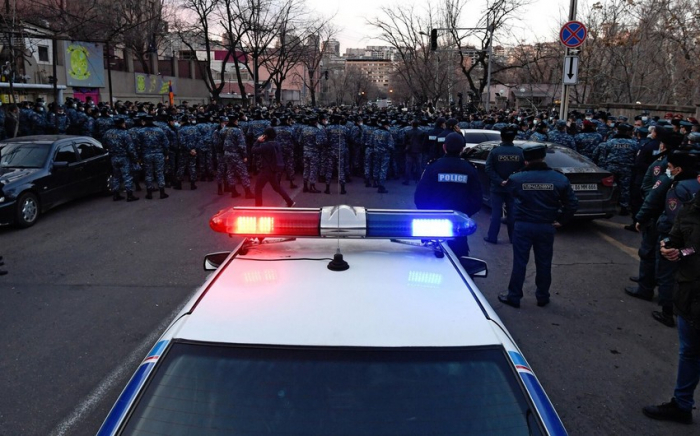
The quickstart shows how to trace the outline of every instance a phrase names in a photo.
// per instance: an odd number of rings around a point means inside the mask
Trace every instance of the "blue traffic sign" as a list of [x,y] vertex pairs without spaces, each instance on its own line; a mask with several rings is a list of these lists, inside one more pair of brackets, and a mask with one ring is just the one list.
[[562,26],[560,33],[560,40],[563,45],[569,48],[576,48],[583,44],[587,36],[587,30],[584,24],[578,21],[569,21]]

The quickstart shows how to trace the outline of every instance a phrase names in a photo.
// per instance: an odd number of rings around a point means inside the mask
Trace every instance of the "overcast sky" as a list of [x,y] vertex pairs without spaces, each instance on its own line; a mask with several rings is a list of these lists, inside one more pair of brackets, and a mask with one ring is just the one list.
[[[378,34],[375,29],[365,24],[367,20],[376,16],[380,13],[379,8],[383,6],[389,6],[397,4],[397,0],[307,0],[308,5],[314,10],[326,16],[337,15],[333,21],[337,26],[342,28],[336,39],[340,41],[342,55],[346,48],[357,48],[369,45],[385,45],[380,41],[372,40],[370,36]],[[531,4],[522,8],[521,22],[513,22],[514,32],[518,38],[524,38],[527,42],[531,42],[537,38],[549,40],[557,38],[560,27],[568,17],[570,0],[531,0]],[[465,18],[464,27],[475,27],[477,19],[482,15],[484,0],[469,0],[469,9],[475,9],[480,12],[474,14],[471,22]],[[425,5],[427,1],[401,0],[402,5],[414,2],[419,5]],[[579,12],[584,3],[591,0],[579,0]]]

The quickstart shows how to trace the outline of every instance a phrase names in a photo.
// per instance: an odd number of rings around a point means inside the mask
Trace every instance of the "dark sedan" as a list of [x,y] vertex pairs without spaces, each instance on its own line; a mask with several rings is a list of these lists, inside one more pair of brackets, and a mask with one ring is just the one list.
[[0,142],[0,225],[15,224],[21,227],[28,227],[34,224],[41,214],[54,207],[72,200],[95,193],[107,191],[110,174],[110,162],[108,153],[99,142],[89,137],[57,135],[46,135],[15,138]]
[[[569,180],[579,200],[579,208],[575,215],[576,218],[609,218],[615,214],[619,195],[619,190],[611,173],[598,167],[586,157],[569,148],[547,142],[547,153],[545,161],[550,167],[566,176]],[[462,155],[476,167],[482,185],[485,204],[489,205],[490,188],[490,181],[485,172],[485,162],[491,149],[499,145],[500,141],[487,141],[467,150]],[[515,145],[521,147],[536,143],[525,141],[515,140]]]

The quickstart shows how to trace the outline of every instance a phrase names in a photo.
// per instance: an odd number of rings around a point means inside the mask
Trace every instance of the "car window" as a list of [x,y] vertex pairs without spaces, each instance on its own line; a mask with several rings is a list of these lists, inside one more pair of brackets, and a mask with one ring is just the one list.
[[240,434],[245,435],[270,434],[325,435],[355,434],[448,435],[538,435],[542,434],[503,348],[361,348],[249,347],[209,345],[175,342],[161,359],[153,376],[121,434],[206,435]]
[[11,143],[4,146],[0,151],[0,167],[9,168],[42,168],[45,164],[50,152],[50,144],[46,143]]
[[68,144],[59,146],[56,152],[54,160],[56,162],[65,162],[72,163],[77,162],[77,158],[72,144]]
[[593,167],[595,164],[583,156],[574,151],[567,148],[548,148],[545,161],[549,167],[556,168],[574,168]]
[[466,151],[466,159],[486,160],[490,151],[493,147],[493,145],[480,144]]
[[102,147],[90,142],[80,142],[76,144],[77,149],[81,159],[83,160],[103,155],[106,151]]

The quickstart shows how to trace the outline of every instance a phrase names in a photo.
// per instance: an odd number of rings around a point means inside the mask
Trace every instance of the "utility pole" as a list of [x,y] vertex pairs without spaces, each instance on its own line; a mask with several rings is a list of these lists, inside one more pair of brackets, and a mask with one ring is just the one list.
[[[568,112],[570,90],[570,86],[563,84],[562,87],[562,92],[559,115],[560,119],[566,119]],[[569,21],[573,21],[576,19],[577,5],[577,0],[570,0]],[[565,56],[569,56],[571,53],[569,48],[565,48]]]

